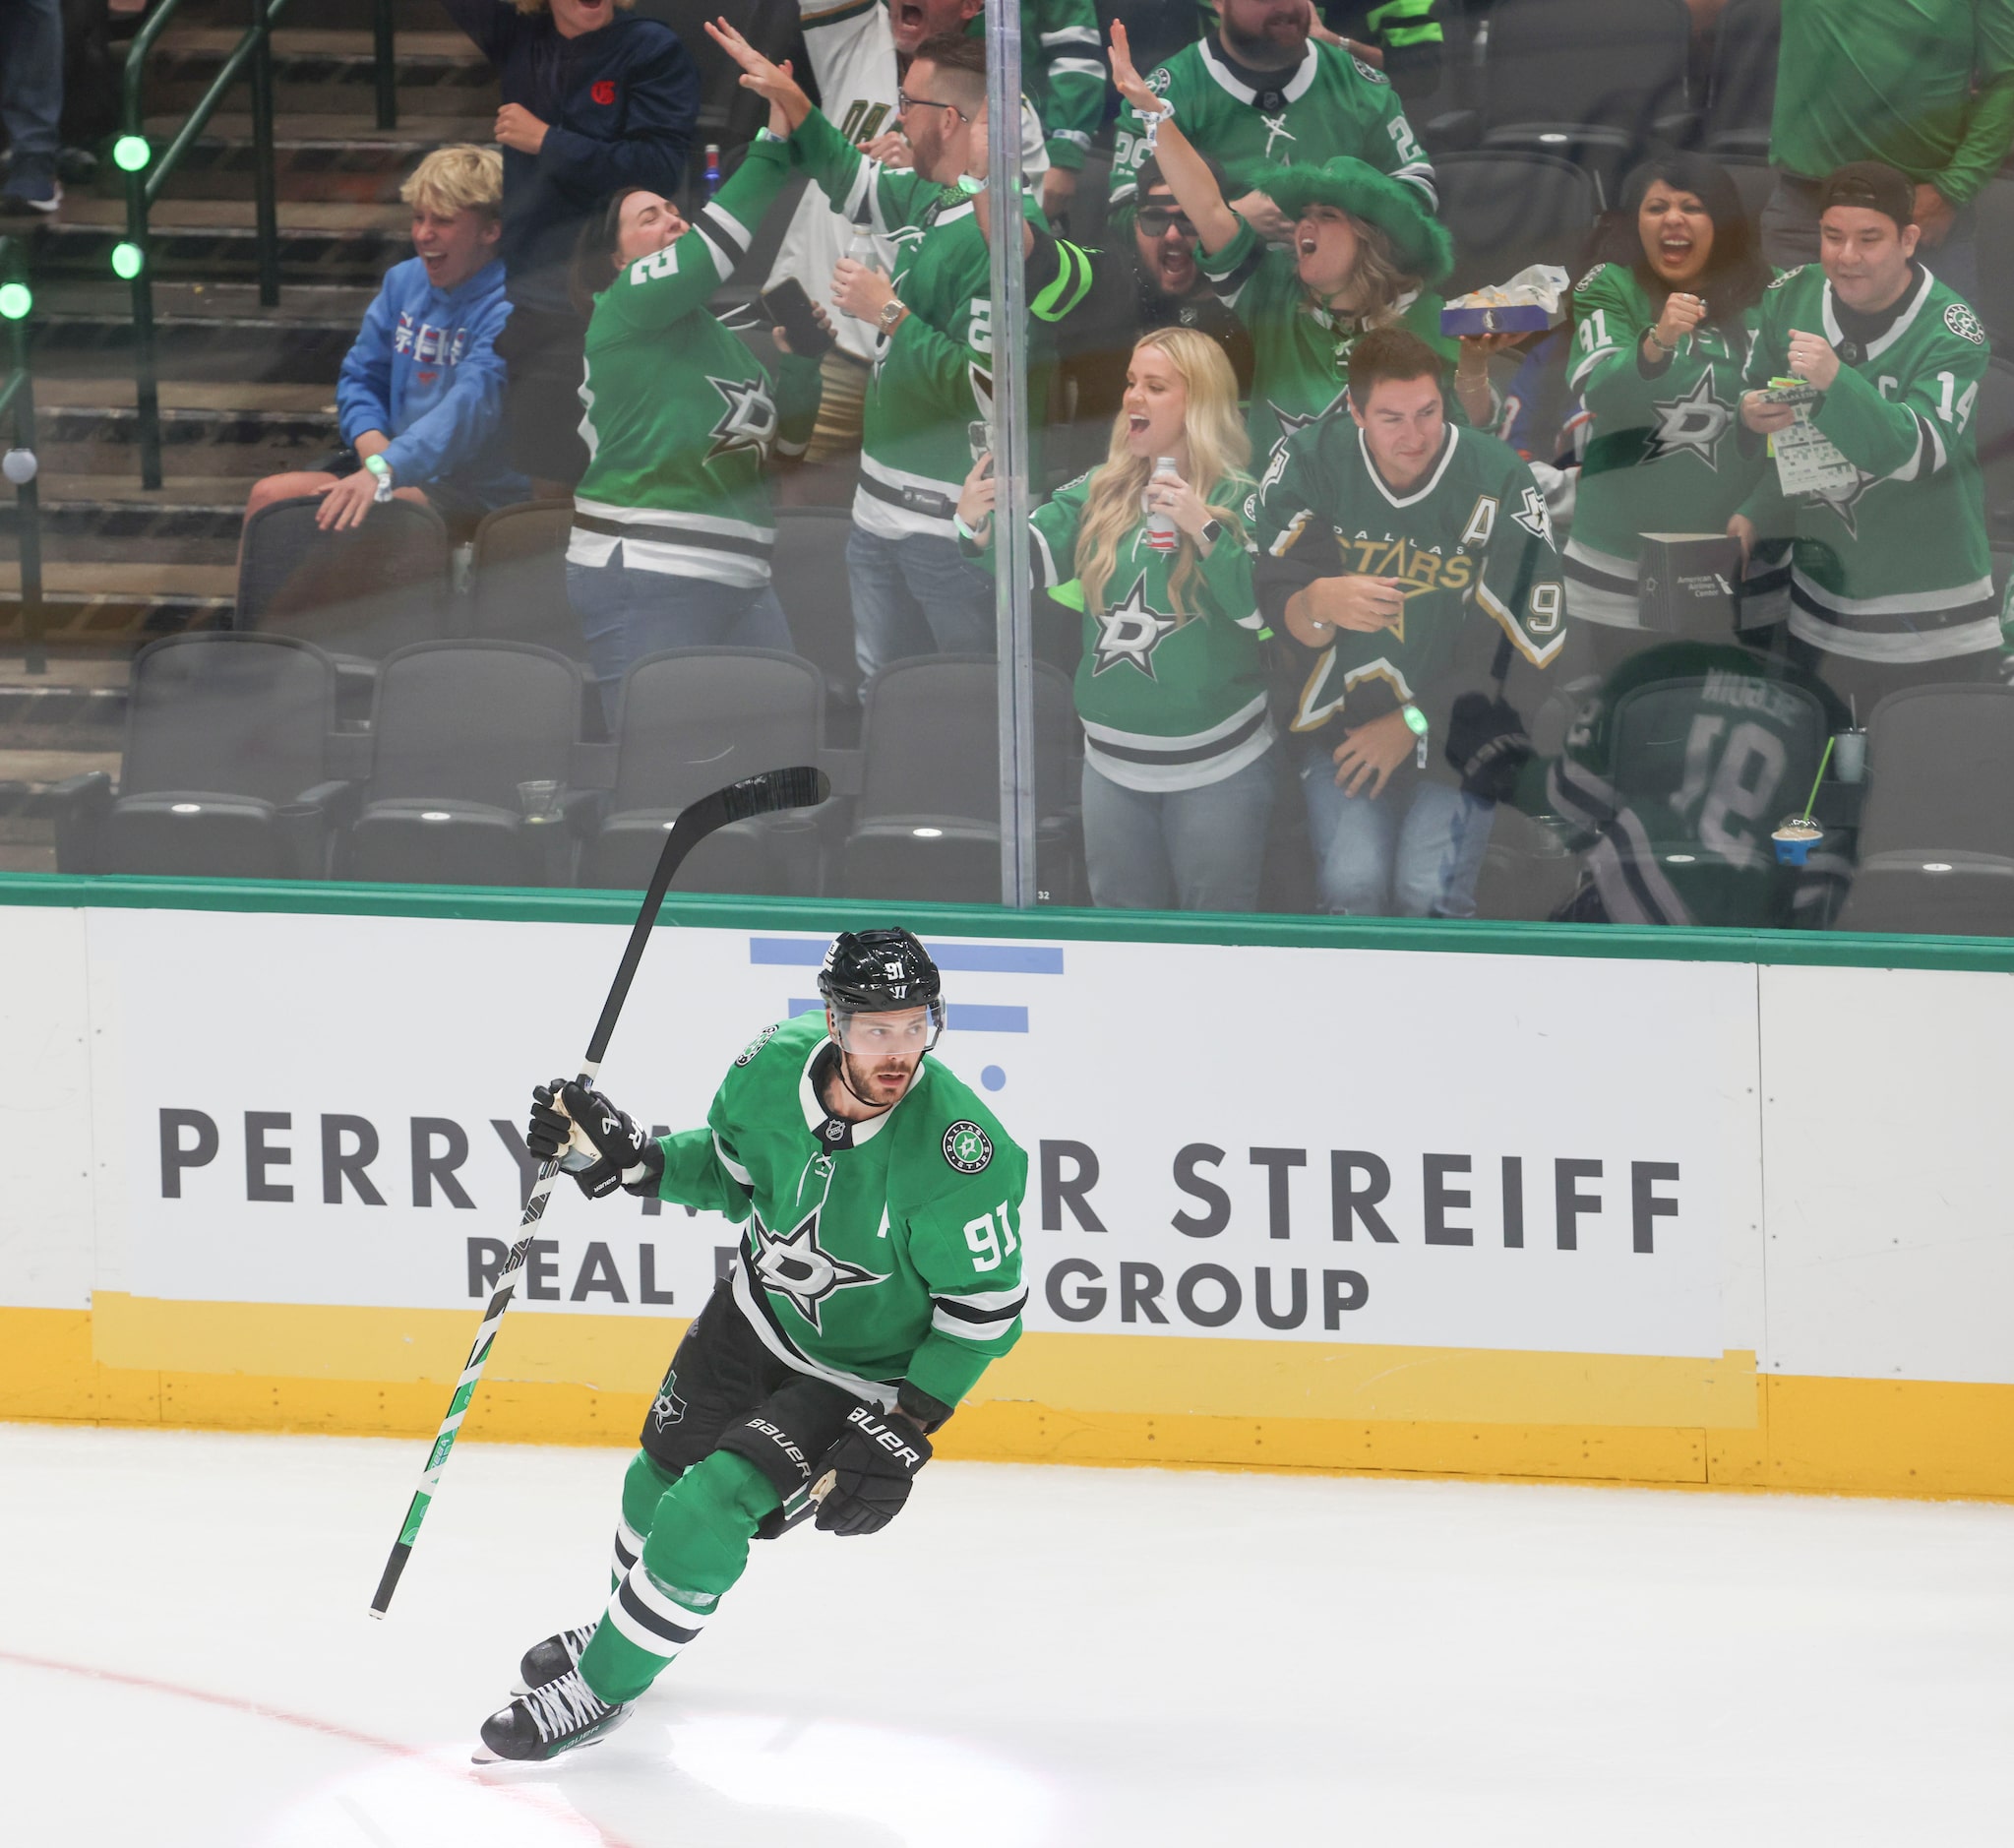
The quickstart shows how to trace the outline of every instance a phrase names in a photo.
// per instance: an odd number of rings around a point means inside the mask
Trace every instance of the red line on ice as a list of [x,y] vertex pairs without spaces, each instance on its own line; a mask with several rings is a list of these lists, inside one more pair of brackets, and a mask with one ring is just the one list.
[[[285,1710],[269,1704],[119,1671],[67,1662],[0,1649],[0,1663],[107,1683],[211,1705],[225,1710],[272,1721],[418,1763],[457,1782],[464,1782],[519,1802],[532,1802],[529,1793],[513,1790],[508,1783],[490,1782],[440,1763],[415,1747],[364,1733],[338,1723]],[[621,1838],[611,1836],[576,1810],[571,1816],[589,1828],[606,1848],[630,1848]],[[552,1819],[560,1819],[541,1805],[535,1805]]]

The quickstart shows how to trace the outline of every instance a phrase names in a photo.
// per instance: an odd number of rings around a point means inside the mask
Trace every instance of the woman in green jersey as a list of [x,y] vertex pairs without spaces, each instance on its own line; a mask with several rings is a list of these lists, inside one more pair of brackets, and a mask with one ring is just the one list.
[[1493,405],[1487,359],[1498,342],[1483,339],[1458,341],[1440,333],[1441,297],[1431,288],[1452,270],[1453,242],[1419,190],[1348,155],[1310,166],[1251,165],[1245,174],[1294,223],[1291,248],[1270,245],[1228,204],[1202,156],[1178,127],[1172,111],[1138,75],[1129,58],[1124,25],[1114,25],[1111,63],[1116,89],[1152,128],[1153,156],[1198,235],[1201,268],[1251,335],[1256,359],[1247,420],[1254,456],[1267,457],[1284,437],[1340,405],[1349,356],[1360,337],[1377,327],[1401,326],[1423,339],[1444,359],[1453,399],[1471,423],[1487,426]]
[[612,730],[624,673],[638,658],[670,647],[726,645],[790,648],[790,631],[769,583],[774,531],[765,466],[786,422],[803,424],[800,449],[817,406],[817,361],[785,355],[780,393],[753,352],[706,309],[707,298],[729,277],[790,170],[786,144],[766,132],[751,145],[743,164],[690,224],[671,201],[641,187],[618,192],[583,229],[573,268],[574,292],[591,312],[586,335],[582,432],[592,459],[578,488],[567,564],[568,586]]
[[1583,397],[1592,422],[1564,562],[1569,616],[1588,626],[1575,640],[1605,673],[1638,646],[1637,563],[1644,531],[1720,533],[1752,487],[1758,461],[1740,453],[1738,416],[1742,372],[1770,275],[1733,182],[1722,167],[1698,154],[1674,154],[1649,161],[1631,176],[1619,209],[1597,236],[1598,261],[1574,290],[1569,385]]
[[[1177,327],[1150,332],[1133,348],[1106,462],[1058,491],[1031,516],[1034,577],[1061,601],[1084,610],[1084,647],[1074,697],[1085,736],[1081,799],[1092,902],[1107,907],[1248,911],[1256,905],[1274,786],[1274,755],[1251,562],[1240,511],[1253,484],[1245,471],[1251,450],[1239,417],[1235,375],[1220,345],[1198,331]],[[984,456],[964,483],[956,523],[962,548],[991,564],[995,482]]]

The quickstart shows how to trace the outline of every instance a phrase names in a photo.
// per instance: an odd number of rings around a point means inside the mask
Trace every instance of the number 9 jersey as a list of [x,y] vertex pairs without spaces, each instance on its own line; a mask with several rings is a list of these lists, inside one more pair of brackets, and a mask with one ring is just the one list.
[[1019,1337],[1024,1300],[1019,1228],[1027,1156],[966,1085],[936,1058],[925,1056],[908,1091],[892,1109],[863,1124],[830,1117],[819,1094],[838,1058],[820,1011],[765,1030],[735,1062],[714,1097],[706,1127],[664,1138],[663,1200],[721,1213],[744,1226],[731,1282],[735,1304],[765,1347],[783,1363],[883,1406],[892,1405],[902,1381],[951,1407]]

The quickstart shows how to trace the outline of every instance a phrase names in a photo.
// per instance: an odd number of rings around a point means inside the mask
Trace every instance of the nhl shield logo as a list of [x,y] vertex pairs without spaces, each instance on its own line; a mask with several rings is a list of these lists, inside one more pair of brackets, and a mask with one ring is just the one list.
[[992,1160],[993,1146],[987,1135],[977,1124],[967,1120],[961,1120],[950,1125],[943,1138],[943,1152],[948,1164],[962,1174],[971,1175],[983,1171]]

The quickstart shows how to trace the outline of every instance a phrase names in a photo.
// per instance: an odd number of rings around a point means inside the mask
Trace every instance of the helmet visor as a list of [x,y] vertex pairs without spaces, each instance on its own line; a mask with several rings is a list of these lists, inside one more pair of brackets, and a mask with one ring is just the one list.
[[873,1012],[832,1009],[838,1042],[849,1055],[869,1061],[883,1058],[919,1055],[933,1049],[945,1025],[945,1005],[940,998],[924,1005],[906,1009]]

